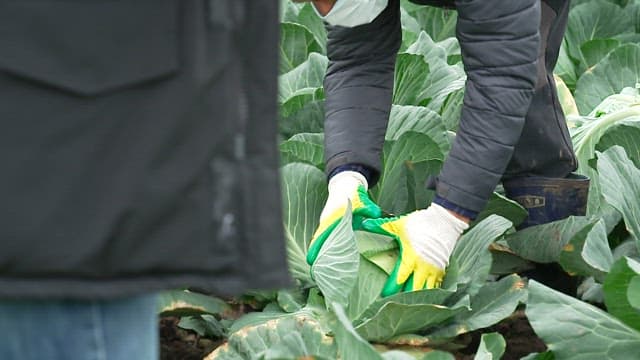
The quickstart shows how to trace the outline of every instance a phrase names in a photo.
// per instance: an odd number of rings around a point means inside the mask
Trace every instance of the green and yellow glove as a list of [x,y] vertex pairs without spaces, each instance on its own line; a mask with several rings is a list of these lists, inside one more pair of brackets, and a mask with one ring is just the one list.
[[445,270],[454,247],[462,232],[468,228],[468,224],[437,204],[433,204],[424,210],[418,210],[406,215],[398,217],[366,220],[362,223],[364,230],[389,236],[395,239],[399,246],[399,258],[382,291],[383,297],[395,294],[402,291],[410,291],[440,287],[445,274]]
[[379,206],[374,203],[369,197],[367,190],[368,184],[366,178],[360,173],[353,171],[344,171],[337,174],[330,179],[328,187],[329,195],[320,217],[320,223],[313,236],[310,243],[306,259],[308,264],[312,265],[315,261],[324,243],[340,221],[344,215],[349,200],[351,203],[353,218],[353,226],[354,230],[361,230],[363,219],[370,218],[378,218],[382,216],[382,212]]

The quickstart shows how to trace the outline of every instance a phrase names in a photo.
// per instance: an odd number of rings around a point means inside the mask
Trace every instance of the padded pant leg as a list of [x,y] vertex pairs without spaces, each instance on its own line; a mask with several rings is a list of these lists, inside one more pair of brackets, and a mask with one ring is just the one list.
[[505,179],[524,176],[540,176],[556,178],[565,177],[577,168],[577,162],[565,118],[558,100],[553,73],[558,57],[560,46],[566,29],[570,5],[570,1],[548,0],[543,0],[541,6],[542,11],[540,28],[541,44],[538,62],[538,72],[536,90],[526,117],[524,127],[520,138],[515,147],[513,155],[504,175]]

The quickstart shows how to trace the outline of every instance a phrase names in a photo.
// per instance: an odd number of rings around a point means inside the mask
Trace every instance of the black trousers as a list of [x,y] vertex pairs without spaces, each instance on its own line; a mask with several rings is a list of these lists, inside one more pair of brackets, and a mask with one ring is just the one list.
[[563,112],[558,99],[553,73],[558,57],[559,51],[566,28],[570,6],[570,0],[543,0],[541,4],[541,24],[540,29],[541,43],[538,61],[538,73],[536,90],[529,108],[521,136],[516,146],[511,160],[504,174],[504,179],[526,176],[564,177],[577,168],[577,161]]
[[[564,177],[577,168],[577,161],[572,145],[565,118],[556,93],[556,86],[553,76],[553,71],[558,59],[559,51],[567,25],[568,15],[570,8],[570,0],[541,0],[541,22],[540,27],[541,45],[539,50],[536,91],[532,99],[521,136],[516,146],[511,160],[504,174],[503,179],[531,176],[557,177]],[[448,8],[455,8],[455,0],[410,0],[414,3]]]

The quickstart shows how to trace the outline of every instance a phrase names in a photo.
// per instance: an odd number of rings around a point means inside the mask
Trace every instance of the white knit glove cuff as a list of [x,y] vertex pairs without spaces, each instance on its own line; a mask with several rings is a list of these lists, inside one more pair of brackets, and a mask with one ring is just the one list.
[[320,217],[322,219],[341,207],[346,206],[347,201],[357,190],[358,186],[362,185],[368,190],[368,183],[365,177],[361,173],[354,171],[343,171],[331,177],[328,186],[329,195]]
[[384,11],[388,4],[388,0],[338,0],[329,12],[324,16],[321,15],[313,5],[313,7],[317,14],[319,16],[325,21],[332,25],[337,26],[353,27],[370,23],[380,14]]
[[444,270],[448,264],[450,256],[457,241],[461,235],[469,226],[467,223],[457,218],[446,209],[437,204],[431,204],[426,210],[419,210],[407,215],[406,230],[412,245],[418,255],[429,263]]
[[330,194],[334,193],[337,194],[351,195],[352,191],[361,185],[368,189],[368,183],[366,178],[361,173],[354,171],[343,171],[331,177],[329,181],[328,188]]

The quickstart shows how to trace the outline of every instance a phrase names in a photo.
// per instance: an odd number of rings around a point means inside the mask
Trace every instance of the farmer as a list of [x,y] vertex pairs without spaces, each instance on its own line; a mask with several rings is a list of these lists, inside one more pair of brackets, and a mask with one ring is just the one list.
[[[502,181],[507,194],[529,209],[529,216],[523,227],[557,220],[572,214],[584,214],[588,180],[571,175],[577,164],[563,114],[558,102],[552,73],[566,26],[570,1],[556,0],[525,0],[413,1],[417,3],[455,8],[458,12],[457,35],[467,76],[464,101],[458,132],[449,154],[435,183],[436,197],[428,207],[399,217],[379,219],[382,210],[368,198],[367,190],[376,183],[381,171],[380,157],[391,104],[396,54],[401,44],[401,33],[399,0],[313,0],[315,8],[328,24],[327,50],[329,62],[325,80],[325,154],[329,196],[320,218],[320,224],[310,244],[307,261],[313,264],[324,241],[342,214],[349,198],[354,213],[369,218],[360,225],[366,230],[393,236],[400,244],[401,255],[383,290],[383,295],[440,286],[456,241],[486,204],[497,184]],[[559,186],[563,190],[562,195],[555,191]]]
[[0,360],[61,359],[158,359],[157,293],[163,289],[194,288],[221,295],[238,294],[248,289],[279,288],[289,284],[283,241],[276,142],[276,115],[278,16],[278,0],[164,0],[63,2],[55,0],[29,1],[0,1],[0,200]]

